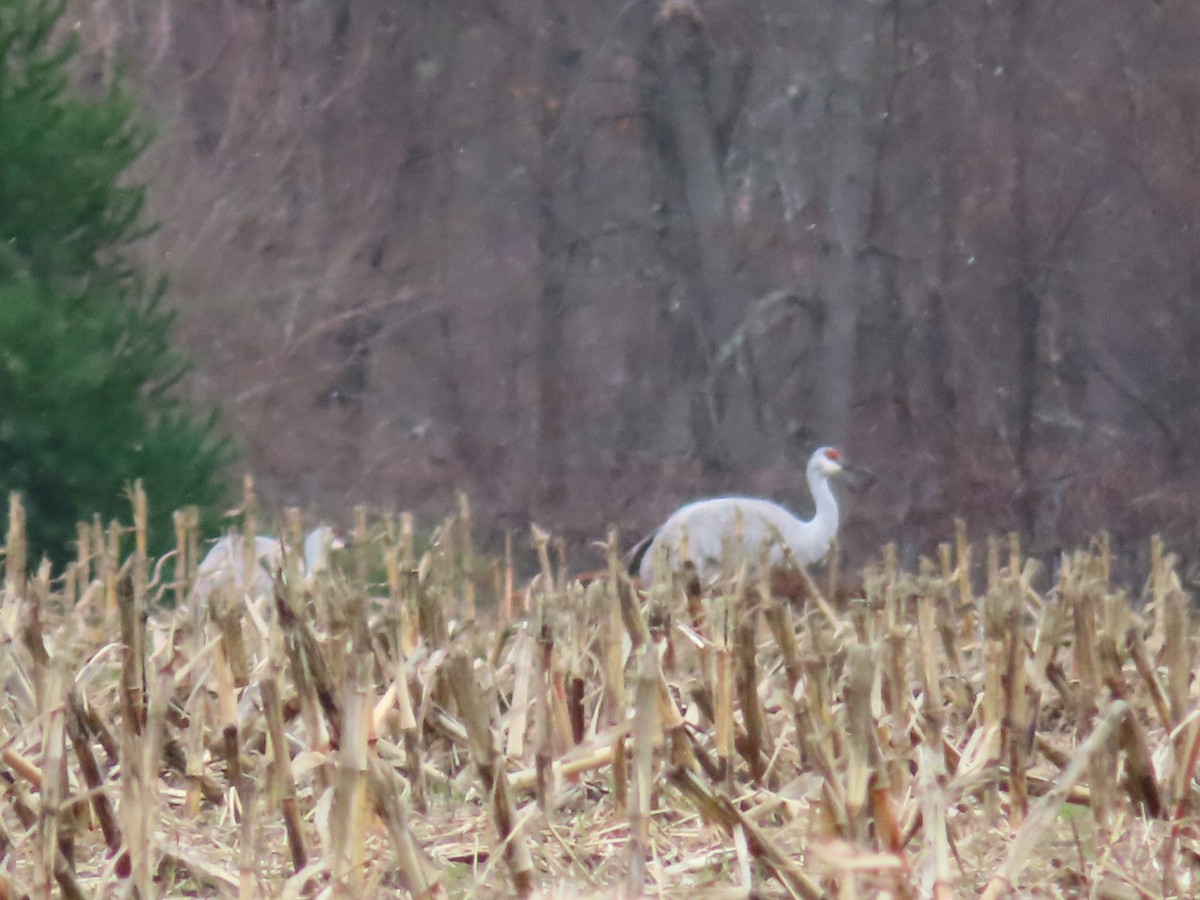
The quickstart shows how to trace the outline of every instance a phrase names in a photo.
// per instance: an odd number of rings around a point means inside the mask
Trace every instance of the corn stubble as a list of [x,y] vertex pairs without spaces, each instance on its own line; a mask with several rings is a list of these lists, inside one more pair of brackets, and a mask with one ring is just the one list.
[[[477,554],[466,496],[424,542],[409,515],[372,517],[357,508],[350,545],[335,571],[307,581],[300,568],[301,514],[291,509],[280,524],[285,550],[271,597],[254,604],[231,581],[200,607],[189,592],[201,551],[194,509],[175,515],[177,551],[159,562],[146,556],[147,497],[133,486],[131,524],[81,522],[77,558],[61,576],[29,563],[20,498],[11,497],[0,602],[0,897],[160,897],[569,896],[654,895],[955,897],[1012,895],[1193,896],[1200,849],[1195,782],[1200,755],[1193,613],[1170,554],[1155,540],[1145,590],[1113,585],[1107,541],[1060,559],[1052,589],[1014,537],[972,545],[962,524],[933,559],[906,573],[888,547],[851,590],[837,562],[822,579],[793,572],[803,602],[782,600],[746,560],[730,560],[722,584],[702,586],[691,569],[640,594],[621,569],[615,532],[608,536],[605,568],[582,585],[568,576],[561,542],[537,528],[525,548],[510,534],[500,559]],[[248,478],[238,528],[249,540],[264,524]],[[524,548],[537,573],[521,594],[515,572]]]

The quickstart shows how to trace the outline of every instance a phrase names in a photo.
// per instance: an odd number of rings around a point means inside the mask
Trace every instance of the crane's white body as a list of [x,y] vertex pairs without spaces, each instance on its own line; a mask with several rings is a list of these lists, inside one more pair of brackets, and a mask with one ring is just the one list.
[[304,543],[304,570],[307,575],[311,576],[330,569],[331,550],[343,548],[344,543],[332,527],[322,524],[309,533]]
[[[198,566],[194,596],[204,602],[219,588],[225,588],[240,596],[248,596],[251,601],[258,601],[272,595],[274,574],[282,563],[283,548],[279,538],[258,535],[255,540],[255,563],[251,582],[246,584],[245,539],[237,535],[226,535],[215,542]],[[326,525],[320,525],[305,538],[301,573],[308,577],[328,569],[331,550],[341,545],[333,529]]]
[[801,520],[779,504],[760,498],[730,496],[695,501],[676,510],[635,552],[636,572],[647,585],[654,580],[656,565],[665,553],[669,571],[677,571],[684,561],[680,554],[686,543],[686,556],[695,566],[703,582],[707,582],[722,574],[726,553],[731,551],[746,561],[752,575],[764,562],[769,568],[798,563],[804,565],[818,561],[826,555],[838,530],[840,510],[828,480],[843,471],[840,453],[830,448],[820,448],[811,457],[807,467],[807,478],[815,503],[815,515],[810,521]]
[[255,598],[268,595],[272,590],[272,573],[279,563],[282,553],[280,542],[272,537],[258,535],[255,539],[255,562],[251,584],[246,584],[245,549],[245,539],[239,535],[226,535],[215,542],[198,565],[195,592],[197,597],[205,600],[221,586],[239,594],[246,593]]

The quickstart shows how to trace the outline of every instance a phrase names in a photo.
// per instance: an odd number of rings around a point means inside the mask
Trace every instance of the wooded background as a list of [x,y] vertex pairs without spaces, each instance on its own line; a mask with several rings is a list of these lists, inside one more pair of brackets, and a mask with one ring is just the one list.
[[159,136],[134,173],[149,183],[149,213],[162,224],[138,251],[173,277],[168,299],[180,312],[178,338],[197,362],[186,390],[201,403],[219,402],[268,503],[310,504],[335,516],[359,500],[440,516],[462,487],[491,533],[537,520],[583,546],[615,522],[630,541],[685,499],[718,491],[758,492],[806,509],[803,458],[816,443],[838,443],[882,476],[869,491],[849,494],[844,538],[854,553],[897,539],[908,556],[947,536],[958,514],[974,529],[1020,529],[1043,555],[1105,528],[1125,547],[1163,530],[1185,553],[1200,532],[1200,257],[1200,6],[1193,2],[914,0],[644,0],[72,0],[89,85],[124,72]]

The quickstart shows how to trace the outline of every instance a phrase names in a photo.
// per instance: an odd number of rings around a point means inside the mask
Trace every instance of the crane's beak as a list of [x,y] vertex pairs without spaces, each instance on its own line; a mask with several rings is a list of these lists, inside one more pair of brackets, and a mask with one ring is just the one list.
[[870,486],[878,479],[874,471],[866,467],[843,461],[841,475],[850,486],[856,489]]

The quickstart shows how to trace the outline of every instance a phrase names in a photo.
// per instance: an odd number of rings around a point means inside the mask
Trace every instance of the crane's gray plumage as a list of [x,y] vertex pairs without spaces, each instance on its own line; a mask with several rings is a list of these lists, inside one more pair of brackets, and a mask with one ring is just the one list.
[[[220,586],[226,586],[238,594],[247,594],[254,601],[273,594],[273,577],[283,560],[283,546],[278,538],[260,535],[255,538],[255,564],[252,582],[247,586],[245,578],[244,538],[237,535],[226,535],[215,542],[198,565],[195,592],[196,599],[204,601]],[[341,543],[334,529],[327,525],[321,525],[308,534],[304,544],[304,559],[301,568],[304,575],[313,575],[328,568],[330,551],[339,547]]]
[[273,589],[272,572],[278,565],[282,552],[280,543],[276,538],[260,535],[255,537],[255,564],[251,583],[247,586],[245,563],[245,539],[239,535],[226,535],[215,541],[198,566],[195,590],[197,598],[205,601],[218,587],[223,585],[238,593],[247,592],[253,597],[267,596]]
[[727,543],[737,535],[737,520],[741,517],[741,545],[737,549],[753,571],[762,560],[772,568],[794,561],[803,565],[818,561],[825,556],[838,530],[839,509],[828,480],[846,471],[847,465],[838,450],[823,446],[813,453],[807,465],[807,478],[815,503],[815,516],[806,522],[774,502],[754,497],[721,497],[696,501],[679,508],[654,532],[634,547],[629,573],[640,576],[645,584],[651,583],[660,547],[665,547],[668,567],[673,571],[681,565],[680,552],[686,535],[687,556],[696,567],[702,580],[708,581],[720,574]]

